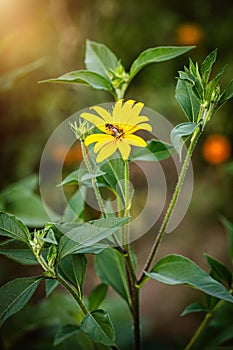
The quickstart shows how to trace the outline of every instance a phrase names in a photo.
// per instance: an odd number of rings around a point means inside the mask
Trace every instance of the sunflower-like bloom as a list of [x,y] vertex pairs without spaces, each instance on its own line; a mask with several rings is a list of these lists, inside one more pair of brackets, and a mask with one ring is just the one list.
[[102,133],[97,133],[87,136],[85,140],[85,145],[88,146],[91,144],[96,142],[93,152],[98,153],[96,160],[97,162],[101,162],[109,157],[118,150],[119,150],[123,160],[128,160],[131,149],[131,145],[140,147],[144,147],[148,144],[139,136],[133,134],[137,131],[142,130],[152,131],[152,128],[150,124],[146,123],[149,119],[148,117],[139,115],[144,105],[142,102],[137,103],[133,100],[129,100],[123,103],[123,100],[118,100],[115,104],[111,114],[107,110],[100,106],[91,107],[90,109],[94,110],[97,114],[87,113],[82,113],[80,116],[84,119],[94,124]]

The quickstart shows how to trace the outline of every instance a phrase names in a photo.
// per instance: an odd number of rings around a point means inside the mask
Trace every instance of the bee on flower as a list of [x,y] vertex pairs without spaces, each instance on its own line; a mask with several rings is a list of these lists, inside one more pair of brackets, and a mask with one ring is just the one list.
[[149,117],[140,115],[140,114],[144,106],[144,104],[140,102],[137,103],[133,100],[129,100],[123,103],[123,100],[118,100],[115,104],[111,113],[101,106],[96,106],[89,108],[98,114],[83,112],[80,117],[94,124],[101,132],[92,134],[86,137],[85,141],[85,145],[88,146],[93,143],[96,143],[94,147],[94,151],[97,155],[96,161],[101,162],[108,158],[118,150],[121,155],[123,160],[128,160],[131,150],[131,146],[144,147],[147,145],[144,139],[134,133],[140,130],[152,131],[152,126],[148,123]]

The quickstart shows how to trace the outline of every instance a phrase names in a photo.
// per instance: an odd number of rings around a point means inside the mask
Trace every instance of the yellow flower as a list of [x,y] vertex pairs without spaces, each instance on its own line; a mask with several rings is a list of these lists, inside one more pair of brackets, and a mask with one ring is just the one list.
[[97,162],[101,162],[111,156],[115,151],[119,150],[123,160],[127,160],[131,150],[131,145],[141,147],[145,147],[147,144],[142,138],[133,134],[139,130],[144,130],[151,131],[152,129],[150,124],[146,123],[149,119],[148,117],[139,115],[144,105],[142,102],[137,103],[133,100],[129,100],[123,104],[123,100],[118,100],[115,104],[111,115],[107,110],[100,106],[96,106],[89,108],[95,111],[98,115],[90,113],[82,113],[80,116],[86,120],[94,124],[102,133],[98,133],[87,136],[85,140],[85,145],[88,146],[91,144],[96,142],[93,152],[98,153],[96,160]]

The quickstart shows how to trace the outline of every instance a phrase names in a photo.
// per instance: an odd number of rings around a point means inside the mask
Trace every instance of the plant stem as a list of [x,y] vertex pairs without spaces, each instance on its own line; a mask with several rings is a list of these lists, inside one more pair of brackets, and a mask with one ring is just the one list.
[[88,313],[88,310],[87,310],[85,305],[84,304],[76,291],[60,276],[57,276],[56,278],[61,285],[66,288],[68,292],[72,295],[78,304],[84,315],[85,317]]
[[[104,217],[107,217],[107,215],[103,201],[98,187],[97,182],[95,177],[92,178],[92,183],[97,201],[101,212],[103,213]],[[86,148],[83,141],[81,141],[81,145],[82,153],[84,160],[86,166],[89,173],[89,174],[93,175],[93,172],[91,164],[87,153]]]
[[[140,350],[140,326],[139,305],[139,293],[140,291],[136,283],[137,282],[137,278],[135,270],[133,263],[133,259],[131,251],[130,243],[129,242],[130,238],[129,233],[130,235],[129,228],[130,228],[129,223],[126,223],[124,227],[124,246],[126,251],[125,258],[127,272],[128,278],[128,284],[130,292],[131,299],[132,305],[132,311],[131,309],[133,319],[134,341],[134,350]],[[129,217],[130,213],[131,203],[129,189],[129,181],[130,177],[129,172],[129,163],[127,159],[124,163],[124,178],[125,182],[124,189],[124,207],[125,205],[124,214],[125,217]]]
[[170,219],[171,215],[176,204],[177,200],[182,188],[183,183],[191,158],[194,149],[197,141],[201,133],[201,129],[199,126],[194,132],[192,137],[190,143],[179,177],[171,200],[165,216],[160,228],[159,232],[156,238],[144,267],[142,272],[138,280],[138,287],[146,280],[145,272],[149,271],[152,263],[154,259],[161,242],[166,232],[166,229]]
[[202,332],[206,326],[209,320],[213,317],[213,313],[219,308],[221,307],[224,302],[224,300],[220,300],[214,307],[210,312],[208,312],[201,323],[193,336],[187,345],[184,350],[190,350],[193,345],[197,340]]

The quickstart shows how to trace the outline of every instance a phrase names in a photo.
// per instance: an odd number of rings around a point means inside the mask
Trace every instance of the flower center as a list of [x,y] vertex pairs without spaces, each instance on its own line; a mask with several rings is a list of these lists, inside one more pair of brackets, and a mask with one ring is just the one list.
[[124,133],[123,129],[118,126],[119,125],[115,125],[107,123],[105,125],[106,131],[116,138],[121,138],[124,134]]

